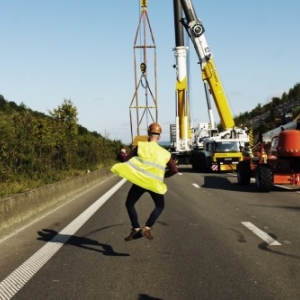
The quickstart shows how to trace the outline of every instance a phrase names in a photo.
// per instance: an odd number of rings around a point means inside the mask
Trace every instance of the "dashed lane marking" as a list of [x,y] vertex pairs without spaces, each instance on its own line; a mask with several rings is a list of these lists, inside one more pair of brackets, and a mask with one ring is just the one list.
[[38,272],[43,266],[72,236],[76,232],[80,229],[87,220],[127,181],[123,179],[122,180],[90,206],[51,240],[46,244],[19,267],[3,280],[0,284],[0,300],[9,300],[32,278],[34,274]]
[[191,184],[196,188],[200,188],[201,187],[197,184],[195,183]]
[[270,236],[265,232],[261,230],[250,222],[241,222],[241,223],[255,234],[270,245],[273,246],[277,245],[281,245],[281,244]]

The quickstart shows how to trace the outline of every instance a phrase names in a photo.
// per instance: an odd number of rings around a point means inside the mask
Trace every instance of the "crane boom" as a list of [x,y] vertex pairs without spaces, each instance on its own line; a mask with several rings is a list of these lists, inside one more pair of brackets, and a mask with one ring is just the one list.
[[235,124],[229,105],[228,101],[214,62],[213,57],[206,40],[204,33],[204,28],[202,22],[198,19],[193,6],[191,0],[180,0],[186,19],[182,19],[182,23],[187,31],[193,44],[197,54],[200,63],[203,81],[208,84],[210,92],[215,103],[216,108],[220,117],[221,123],[224,130],[228,130],[233,128]]

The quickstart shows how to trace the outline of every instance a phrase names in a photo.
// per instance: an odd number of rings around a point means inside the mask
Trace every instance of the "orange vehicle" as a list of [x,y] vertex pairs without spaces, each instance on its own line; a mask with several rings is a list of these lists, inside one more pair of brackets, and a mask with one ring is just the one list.
[[292,185],[300,186],[300,118],[296,121],[290,123],[293,123],[292,129],[286,129],[283,127],[279,127],[278,130],[273,130],[274,133],[271,139],[270,149],[266,151],[262,133],[260,134],[257,146],[259,147],[259,151],[252,155],[248,152],[248,155],[244,156],[243,161],[239,162],[237,169],[237,180],[240,185],[249,185],[251,178],[255,178],[257,190],[261,192],[270,192],[274,184],[275,185]]

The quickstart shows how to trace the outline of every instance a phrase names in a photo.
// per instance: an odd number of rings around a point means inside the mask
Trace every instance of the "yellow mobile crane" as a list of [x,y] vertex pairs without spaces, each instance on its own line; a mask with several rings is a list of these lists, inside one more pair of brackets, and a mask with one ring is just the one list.
[[[220,79],[210,50],[205,37],[203,24],[197,17],[191,0],[174,0],[174,7],[178,5],[179,1],[185,16],[182,20],[177,19],[185,28],[193,44],[197,54],[201,68],[202,76],[207,97],[212,96],[222,124],[224,131],[217,133],[216,130],[199,138],[199,133],[194,131],[193,149],[189,153],[189,160],[193,168],[202,171],[236,171],[237,165],[242,159],[242,154],[241,150],[249,141],[247,130],[236,127],[229,105],[227,98]],[[210,103],[209,98],[206,103]],[[179,69],[180,64],[176,65]]]
[[176,70],[176,115],[175,124],[170,124],[170,148],[174,160],[179,164],[188,164],[192,150],[194,149],[196,145],[201,148],[203,137],[207,137],[215,135],[218,131],[214,127],[214,123],[213,116],[209,102],[207,102],[210,121],[210,123],[199,123],[197,128],[193,128],[191,120],[190,111],[188,89],[187,59],[188,49],[185,45],[184,40],[184,29],[181,22],[183,15],[182,7],[179,0],[174,0],[174,17],[175,39],[176,47],[173,49],[176,60],[176,64],[173,66]]

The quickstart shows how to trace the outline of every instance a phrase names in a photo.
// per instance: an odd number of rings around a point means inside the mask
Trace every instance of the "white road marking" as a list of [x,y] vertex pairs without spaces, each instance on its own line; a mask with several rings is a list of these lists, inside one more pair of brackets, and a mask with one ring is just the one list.
[[292,190],[293,188],[288,186],[280,185],[273,185],[275,186],[283,189]]
[[200,188],[201,187],[197,184],[195,183],[191,184],[196,188]]
[[176,174],[181,175],[183,174],[179,172]]
[[48,242],[19,267],[3,280],[0,284],[0,300],[9,300],[32,278],[34,274],[40,270],[47,261],[71,238],[74,233],[78,231],[89,218],[127,181],[123,179],[122,180],[90,206],[51,240]]
[[277,241],[275,240],[265,232],[261,230],[254,225],[250,222],[241,222],[241,223],[255,234],[270,245],[272,246],[277,245],[282,245]]

